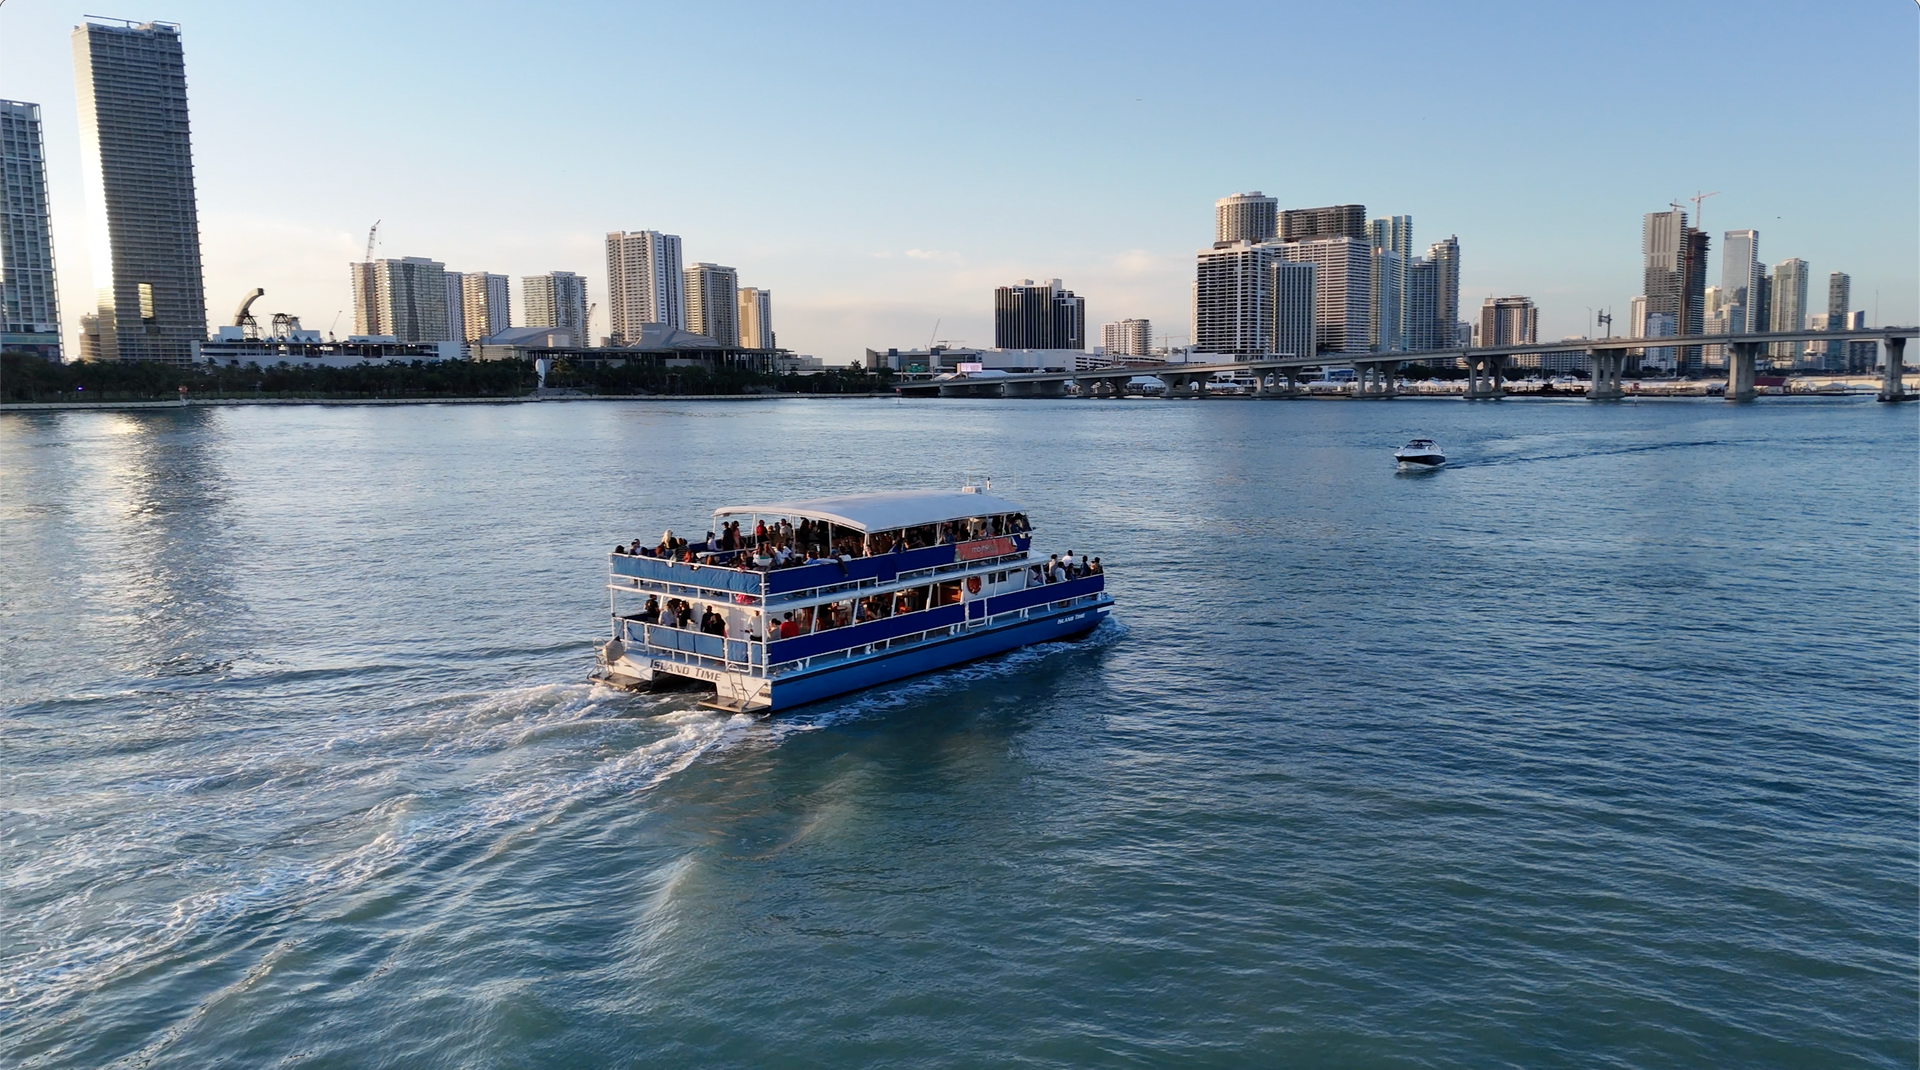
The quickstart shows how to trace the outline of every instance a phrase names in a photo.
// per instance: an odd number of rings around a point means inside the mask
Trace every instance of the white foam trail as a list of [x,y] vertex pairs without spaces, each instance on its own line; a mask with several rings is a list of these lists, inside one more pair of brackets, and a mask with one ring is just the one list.
[[[775,745],[789,733],[814,731],[886,713],[975,682],[1019,673],[1070,648],[1047,642],[878,688],[795,716],[764,721],[674,705],[686,697],[638,697],[596,684],[550,684],[421,699],[384,712],[374,724],[321,726],[303,740],[294,728],[278,751],[228,756],[239,768],[195,776],[144,780],[132,787],[175,804],[138,808],[143,824],[115,841],[55,844],[65,858],[31,878],[25,866],[0,880],[12,894],[68,883],[77,889],[11,921],[14,953],[0,957],[0,1019],[35,1019],[171,954],[229,924],[264,913],[296,911],[454,843],[493,837],[499,850],[506,831],[554,817],[582,799],[652,791],[715,749],[752,736]],[[103,917],[92,906],[96,888],[126,882],[122,856],[183,830],[241,823],[277,782],[284,793],[342,790],[391,792],[351,817],[364,837],[357,847],[316,859],[255,869],[231,868],[208,887],[147,909],[130,897]],[[473,773],[456,789],[467,797],[447,810],[432,809],[439,794],[395,787],[449,769]],[[173,859],[133,879],[204,880],[205,857]],[[577,755],[613,738],[651,730],[661,734],[587,766],[578,766]],[[674,871],[657,891],[648,912],[664,914],[684,873]],[[1093,645],[1105,646],[1123,632],[1111,619],[1095,632]],[[619,716],[637,703],[660,711],[646,717]],[[223,787],[238,778],[251,786],[230,792]],[[207,799],[216,809],[211,815],[192,806]],[[298,831],[318,839],[330,834],[309,828]]]
[[[64,884],[76,889],[8,922],[13,952],[0,957],[0,1019],[37,1018],[242,919],[301,909],[318,898],[351,890],[415,857],[559,813],[578,800],[616,793],[651,791],[725,740],[751,729],[753,718],[682,709],[647,719],[607,717],[608,706],[626,694],[579,683],[428,699],[384,714],[379,724],[316,736],[303,748],[297,739],[275,755],[239,755],[244,766],[331,768],[330,789],[365,790],[432,776],[436,768],[489,766],[463,783],[461,802],[437,813],[420,791],[396,791],[349,817],[362,838],[358,846],[313,860],[247,870],[244,855],[206,887],[165,903],[142,904],[131,897],[103,915],[94,902],[96,890],[129,883],[119,856],[191,828],[243,823],[259,786],[222,795],[195,795],[203,786],[232,778],[232,773],[139,782],[148,799],[165,795],[173,807],[130,807],[139,827],[115,823],[115,840],[75,847],[60,872],[27,879],[23,866],[3,883],[15,892]],[[133,876],[134,880],[205,882],[206,857],[173,858]],[[665,733],[581,767],[576,732],[589,744],[656,729]],[[332,835],[308,826],[294,839]]]

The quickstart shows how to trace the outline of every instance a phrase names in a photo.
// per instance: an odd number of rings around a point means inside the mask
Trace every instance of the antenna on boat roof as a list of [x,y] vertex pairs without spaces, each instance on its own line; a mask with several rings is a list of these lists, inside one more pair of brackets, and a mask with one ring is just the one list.
[[983,490],[991,492],[991,474],[984,475],[968,472],[963,475],[962,493],[977,493]]

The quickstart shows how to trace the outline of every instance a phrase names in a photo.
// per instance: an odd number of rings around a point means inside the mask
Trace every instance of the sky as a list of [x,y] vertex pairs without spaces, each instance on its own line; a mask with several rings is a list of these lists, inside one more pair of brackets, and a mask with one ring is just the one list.
[[1920,6],[1911,0],[1546,3],[1533,2],[770,4],[329,0],[328,4],[139,0],[132,9],[50,0],[0,0],[0,97],[43,104],[63,324],[70,342],[97,283],[87,252],[70,35],[86,14],[180,23],[183,32],[210,325],[224,323],[253,286],[267,290],[254,312],[297,314],[308,328],[352,330],[349,270],[379,220],[378,256],[430,256],[454,269],[513,275],[514,323],[522,322],[518,276],[564,269],[588,276],[596,337],[606,331],[605,232],[649,229],[682,235],[685,259],[735,266],[742,285],[770,288],[780,345],[840,365],[872,348],[992,344],[992,288],[1027,278],[1057,278],[1084,298],[1091,343],[1103,321],[1145,317],[1175,345],[1187,341],[1195,252],[1211,242],[1215,199],[1257,188],[1289,208],[1362,202],[1371,216],[1412,215],[1416,247],[1456,234],[1462,247],[1462,316],[1486,297],[1525,294],[1539,303],[1541,339],[1589,333],[1592,313],[1612,308],[1620,328],[1640,283],[1640,216],[1702,193],[1716,284],[1721,231],[1757,228],[1762,260],[1807,259],[1817,292],[1830,270],[1850,273],[1855,304],[1876,324],[1920,324]]

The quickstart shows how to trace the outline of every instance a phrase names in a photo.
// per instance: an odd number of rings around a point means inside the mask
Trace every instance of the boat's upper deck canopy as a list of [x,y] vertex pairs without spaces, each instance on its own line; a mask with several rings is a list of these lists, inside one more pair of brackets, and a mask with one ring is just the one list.
[[763,517],[805,517],[868,533],[872,533],[971,518],[1024,512],[1021,506],[988,493],[966,490],[958,491],[904,491],[861,494],[809,500],[730,506],[715,510],[715,518],[757,514]]

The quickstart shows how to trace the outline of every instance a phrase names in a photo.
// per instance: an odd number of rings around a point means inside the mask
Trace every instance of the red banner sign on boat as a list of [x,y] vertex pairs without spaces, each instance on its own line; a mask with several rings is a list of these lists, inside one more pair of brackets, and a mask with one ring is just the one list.
[[977,560],[1012,554],[1018,550],[1012,537],[998,537],[992,538],[956,543],[956,559],[963,561]]

